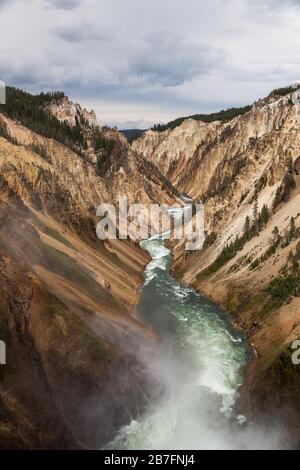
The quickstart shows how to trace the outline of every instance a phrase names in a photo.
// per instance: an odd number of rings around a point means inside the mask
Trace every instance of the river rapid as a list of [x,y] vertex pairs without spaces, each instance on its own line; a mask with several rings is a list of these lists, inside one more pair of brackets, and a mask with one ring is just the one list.
[[170,250],[165,247],[164,235],[142,242],[141,247],[148,251],[152,259],[144,273],[145,281],[142,289],[138,310],[142,320],[153,327],[161,338],[154,352],[145,354],[143,358],[150,377],[160,385],[162,392],[155,401],[150,400],[146,411],[140,416],[119,431],[115,438],[106,448],[134,450],[223,449],[268,449],[278,445],[277,439],[252,426],[244,416],[237,416],[234,411],[234,406],[242,380],[241,369],[251,357],[252,352],[246,339],[241,333],[234,330],[228,318],[220,308],[190,287],[186,287],[173,278],[170,273],[172,259]]

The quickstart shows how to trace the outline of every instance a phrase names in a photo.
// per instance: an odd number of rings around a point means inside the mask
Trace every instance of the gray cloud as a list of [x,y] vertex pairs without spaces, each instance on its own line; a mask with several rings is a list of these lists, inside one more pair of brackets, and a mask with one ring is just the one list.
[[280,7],[284,7],[290,5],[296,5],[300,6],[300,0],[267,0],[274,5],[276,5]]
[[300,0],[262,0],[264,1],[258,0],[247,0],[250,9],[254,10],[259,14],[260,14],[265,11],[266,12],[270,14],[275,13],[279,11],[284,9],[288,9],[294,7],[299,7],[300,5]]
[[144,128],[145,123],[172,119],[180,115],[211,111],[228,106],[246,104],[267,93],[272,89],[300,79],[299,42],[299,29],[295,17],[300,0],[212,0],[205,2],[190,0],[188,5],[180,0],[153,0],[149,2],[138,0],[8,0],[0,0],[1,18],[0,79],[34,91],[45,89],[62,89],[74,99],[79,99],[97,109],[101,121],[109,123],[122,122],[135,127],[139,121]]
[[0,10],[4,7],[5,7],[12,4],[14,0],[0,0]]
[[58,36],[60,38],[66,41],[78,43],[84,41],[105,41],[109,39],[109,35],[107,35],[103,32],[97,28],[87,23],[82,23],[78,24],[67,25],[63,27],[56,28],[54,31],[54,35]]
[[187,80],[191,80],[201,74],[209,74],[212,69],[217,67],[224,62],[225,54],[221,51],[202,44],[190,43],[186,42],[182,36],[178,34],[171,34],[167,31],[159,31],[145,35],[140,48],[130,61],[130,72],[138,77],[144,78],[149,82],[172,87],[183,84]]
[[81,0],[46,0],[46,4],[54,8],[64,10],[72,10],[76,8],[81,4]]

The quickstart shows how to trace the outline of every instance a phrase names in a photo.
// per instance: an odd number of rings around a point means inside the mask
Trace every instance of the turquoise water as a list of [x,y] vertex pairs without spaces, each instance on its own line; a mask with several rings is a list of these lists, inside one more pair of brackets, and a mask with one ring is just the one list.
[[238,389],[242,382],[241,369],[249,360],[251,353],[248,343],[242,335],[234,330],[222,310],[194,290],[179,283],[170,275],[171,255],[161,239],[155,238],[141,243],[142,248],[148,251],[152,259],[145,271],[145,280],[139,304],[139,313],[144,322],[152,326],[159,334],[161,338],[154,351],[145,353],[142,357],[150,378],[162,388],[158,399],[149,402],[148,408],[143,414],[121,429],[113,441],[107,447],[111,449],[166,449],[228,449],[273,448],[275,438],[269,435],[267,439],[263,432],[248,425],[244,417],[235,415],[233,406],[238,396]]

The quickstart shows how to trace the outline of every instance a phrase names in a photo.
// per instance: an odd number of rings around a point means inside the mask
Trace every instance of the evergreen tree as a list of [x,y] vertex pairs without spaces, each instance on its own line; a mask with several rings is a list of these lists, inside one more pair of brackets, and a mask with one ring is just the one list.
[[258,219],[258,201],[257,197],[255,197],[253,209],[253,224],[256,226]]
[[251,235],[251,227],[250,218],[248,215],[245,220],[244,229],[244,235],[246,240],[249,240]]
[[279,228],[276,226],[275,226],[272,232],[273,238],[273,243],[276,244],[278,243],[280,239],[280,235]]
[[261,217],[262,225],[266,226],[269,221],[270,217],[270,215],[269,210],[267,205],[264,205],[261,212]]
[[296,238],[297,231],[295,223],[295,220],[293,216],[290,221],[289,232],[288,236],[289,240],[294,240],[292,239]]

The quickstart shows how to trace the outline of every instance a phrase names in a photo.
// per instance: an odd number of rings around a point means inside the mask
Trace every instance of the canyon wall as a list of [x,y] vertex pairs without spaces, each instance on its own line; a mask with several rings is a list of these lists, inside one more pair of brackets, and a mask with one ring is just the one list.
[[[177,192],[158,171],[131,150],[124,137],[115,130],[97,127],[94,117],[64,98],[45,107],[47,125],[55,127],[60,132],[59,121],[62,125],[60,140],[64,140],[65,125],[76,126],[85,145],[81,147],[76,141],[64,144],[55,139],[34,131],[17,119],[12,119],[4,112],[0,114],[0,275],[1,295],[0,306],[1,340],[5,341],[7,349],[7,364],[1,367],[0,396],[0,447],[7,449],[48,449],[99,448],[111,439],[120,426],[129,422],[146,405],[147,380],[138,357],[139,346],[157,341],[156,334],[139,321],[135,312],[139,289],[143,281],[143,271],[149,259],[136,243],[129,240],[98,240],[96,233],[96,209],[100,203],[117,203],[119,195],[126,195],[131,203],[175,202]],[[47,118],[51,112],[58,119],[53,122]],[[93,139],[96,132],[99,145],[95,145]],[[39,123],[29,121],[32,127]]]
[[248,113],[225,122],[205,123],[188,119],[176,128],[162,132],[149,131],[133,143],[133,148],[151,161],[179,190],[188,194],[197,202],[203,202],[205,207],[206,242],[202,251],[186,253],[182,242],[173,247],[174,257],[174,272],[186,283],[191,284],[221,305],[230,313],[236,325],[247,333],[256,351],[257,357],[246,372],[240,408],[251,419],[261,416],[276,415],[283,428],[283,423],[290,429],[294,440],[299,441],[299,415],[298,393],[300,389],[300,368],[292,363],[292,344],[300,335],[300,274],[299,269],[300,241],[300,187],[299,166],[300,144],[300,104],[293,104],[292,95],[280,96],[275,93],[255,103]]

